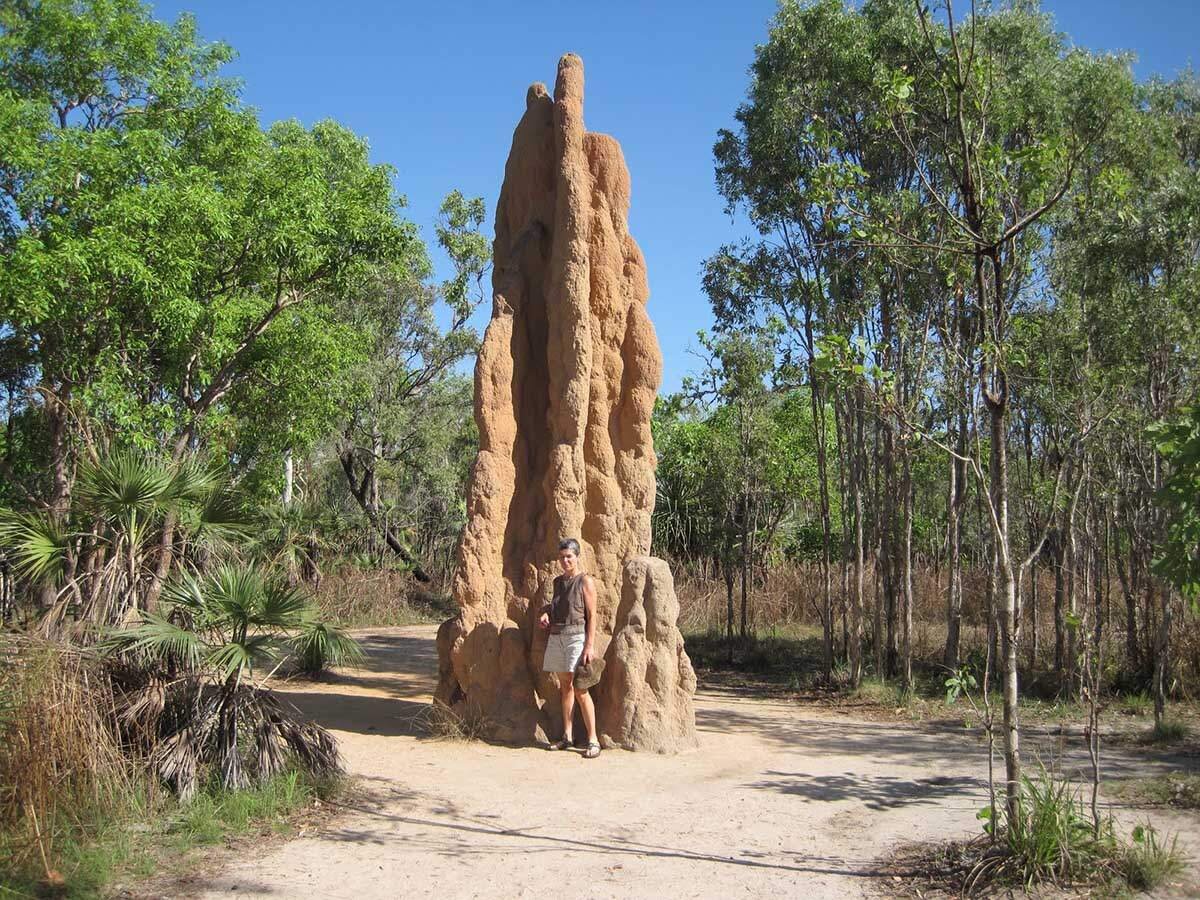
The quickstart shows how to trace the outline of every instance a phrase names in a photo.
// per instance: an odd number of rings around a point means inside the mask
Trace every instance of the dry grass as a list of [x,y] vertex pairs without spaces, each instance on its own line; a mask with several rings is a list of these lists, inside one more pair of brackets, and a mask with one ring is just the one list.
[[3,705],[0,709],[0,848],[10,855],[14,869],[41,868],[48,886],[62,883],[58,860],[60,846],[71,842],[75,833],[91,831],[128,809],[145,804],[150,785],[135,762],[124,754],[111,724],[116,721],[111,686],[95,660],[76,648],[26,637],[6,636],[0,646],[0,695]]
[[[780,633],[820,633],[823,595],[820,567],[814,563],[787,563],[756,571],[747,608],[748,632],[759,637]],[[717,571],[676,562],[672,564],[680,607],[679,625],[685,634],[724,635],[727,625],[727,587]],[[1036,665],[1030,670],[1029,661],[1032,644],[1031,585],[1026,581],[1020,654],[1026,694],[1046,697],[1057,696],[1060,685],[1052,670],[1054,649],[1053,576],[1040,570],[1038,588],[1038,649]],[[921,566],[913,574],[914,601],[912,643],[914,659],[935,667],[940,666],[946,635],[947,572]],[[1105,680],[1123,695],[1148,691],[1148,673],[1125,671],[1124,609],[1119,585],[1108,585],[1109,602],[1104,617],[1104,653],[1110,665]],[[1195,628],[1195,617],[1176,615],[1171,641],[1175,680],[1172,700],[1189,701],[1200,695],[1200,629]],[[961,655],[964,661],[973,650],[981,655],[986,645],[986,574],[981,571],[964,570]],[[881,591],[874,568],[869,564],[864,576],[866,663],[870,672],[873,657],[870,648],[877,596]],[[835,640],[841,644],[844,614],[841,567],[835,562],[832,574]],[[734,633],[740,631],[741,603],[740,578],[734,584]]]
[[371,627],[437,623],[456,613],[451,600],[436,586],[415,586],[410,574],[392,571],[367,572],[351,568],[325,576],[314,596],[324,617],[332,624],[342,627]]
[[[305,761],[291,752],[288,767],[249,791],[221,791],[207,778],[191,803],[178,804],[150,773],[156,747],[152,735],[122,723],[122,695],[114,684],[111,664],[72,646],[16,635],[0,636],[0,896],[108,896],[114,879],[133,882],[159,871],[186,865],[183,855],[196,847],[219,842],[267,823],[273,828],[287,827],[290,816],[341,789],[339,779],[309,777],[295,767]],[[283,727],[309,727],[282,721]]]
[[459,742],[483,740],[489,731],[487,718],[479,710],[472,710],[465,714],[460,714],[450,709],[439,702],[432,702],[420,711],[415,718],[415,724],[433,738],[440,740]]

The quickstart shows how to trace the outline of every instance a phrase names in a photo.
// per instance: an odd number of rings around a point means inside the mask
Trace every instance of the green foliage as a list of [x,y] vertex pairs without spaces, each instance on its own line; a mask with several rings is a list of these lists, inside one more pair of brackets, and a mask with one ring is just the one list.
[[57,581],[63,573],[71,536],[53,518],[40,513],[19,513],[12,510],[0,508],[0,544],[10,551],[16,573],[34,583]]
[[1175,839],[1163,840],[1148,826],[1135,826],[1128,843],[1119,837],[1112,818],[1093,819],[1070,783],[1042,770],[1035,779],[1025,778],[1017,817],[1004,816],[1000,823],[993,823],[990,807],[978,813],[987,833],[999,835],[1000,845],[981,853],[962,884],[967,894],[999,885],[1021,884],[1028,889],[1042,884],[1091,885],[1111,890],[1126,885],[1137,890],[1150,890],[1181,871],[1184,864]]
[[1154,725],[1149,735],[1149,741],[1153,743],[1176,743],[1187,738],[1190,730],[1184,722],[1164,719]]
[[[768,393],[764,385],[755,389],[753,380],[738,386],[739,373],[732,382],[716,376],[717,390],[735,397],[709,409],[686,405],[682,397],[657,403],[652,425],[659,464],[657,472],[658,497],[652,519],[656,545],[675,557],[720,559],[728,541],[740,542],[738,523],[744,496],[759,509],[749,514],[756,522],[758,553],[765,556],[779,550],[802,556],[805,529],[816,528],[819,554],[819,524],[810,519],[818,490],[810,399],[805,389]],[[747,391],[746,396],[733,396],[732,391]]]
[[1174,422],[1157,424],[1151,431],[1159,451],[1170,465],[1170,472],[1157,499],[1168,515],[1167,541],[1156,564],[1156,570],[1179,588],[1193,603],[1194,608],[1200,610],[1200,405],[1184,408]]
[[310,620],[292,642],[292,647],[301,671],[311,676],[318,674],[328,668],[360,662],[365,656],[358,642],[340,630],[323,622]]
[[968,695],[978,688],[978,682],[971,670],[965,667],[951,674],[944,682],[946,691],[945,700],[948,705],[955,703],[960,695]]
[[167,609],[159,613],[146,613],[142,624],[114,633],[109,642],[117,650],[138,653],[166,661],[174,661],[210,674],[215,680],[229,685],[253,676],[256,667],[295,651],[309,671],[362,658],[355,642],[340,631],[321,622],[305,593],[250,566],[223,565],[203,577],[185,573],[170,583],[162,596]]
[[[17,574],[31,586],[53,584],[58,599],[46,613],[45,625],[53,631],[59,627],[70,609],[84,629],[116,623],[140,606],[151,587],[150,573],[164,521],[169,515],[178,519],[186,557],[225,549],[244,538],[249,527],[238,498],[223,470],[191,457],[176,464],[138,451],[120,451],[81,466],[70,508],[58,516],[46,512],[22,513],[0,509],[0,546],[11,548]],[[80,558],[98,561],[94,569],[71,564]]]
[[74,440],[50,445],[55,464],[90,437],[147,450],[165,445],[180,451],[196,437],[236,455],[241,467],[273,449],[307,447],[337,420],[348,385],[345,373],[364,358],[363,328],[345,319],[344,306],[378,278],[421,279],[430,268],[415,226],[401,219],[390,168],[369,163],[366,143],[335,123],[280,122],[264,130],[219,69],[233,54],[225,45],[200,43],[190,16],[170,25],[156,22],[138,0],[6,4],[0,32],[0,199],[0,334],[26,354],[15,360],[44,409],[45,427],[60,423]]

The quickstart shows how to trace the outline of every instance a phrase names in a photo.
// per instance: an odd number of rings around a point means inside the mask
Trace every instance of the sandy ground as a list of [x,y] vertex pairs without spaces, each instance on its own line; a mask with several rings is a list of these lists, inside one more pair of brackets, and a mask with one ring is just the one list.
[[[370,659],[364,668],[321,684],[293,683],[282,688],[298,707],[333,730],[341,743],[348,769],[362,781],[366,797],[328,825],[208,877],[190,878],[186,893],[207,897],[441,898],[604,897],[853,897],[889,895],[879,860],[900,842],[967,836],[980,830],[975,814],[986,801],[986,759],[980,743],[960,731],[857,720],[788,704],[702,690],[696,701],[701,749],[675,758],[608,751],[592,762],[577,754],[431,739],[422,726],[436,670],[434,627],[419,626],[361,632]],[[1137,751],[1108,755],[1107,776],[1168,771],[1171,760],[1156,761]],[[1060,759],[1068,771],[1085,761],[1079,752],[1043,739],[1037,752]],[[1183,834],[1193,858],[1199,849],[1194,820],[1167,816],[1163,823]]]

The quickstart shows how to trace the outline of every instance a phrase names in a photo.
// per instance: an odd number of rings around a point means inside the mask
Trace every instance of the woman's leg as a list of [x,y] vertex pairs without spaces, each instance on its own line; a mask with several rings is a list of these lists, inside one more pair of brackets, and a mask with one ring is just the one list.
[[573,715],[575,700],[575,692],[573,688],[573,672],[557,673],[560,690],[561,707],[563,719],[563,737],[570,740],[572,736]]
[[587,689],[573,691],[579,705],[587,731],[589,743],[596,743],[597,739],[595,717],[595,713],[593,701]]

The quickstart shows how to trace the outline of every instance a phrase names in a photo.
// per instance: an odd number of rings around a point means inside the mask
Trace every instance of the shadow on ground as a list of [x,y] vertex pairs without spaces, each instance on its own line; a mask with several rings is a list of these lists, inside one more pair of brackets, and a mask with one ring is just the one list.
[[986,782],[979,778],[966,776],[957,777],[943,776],[910,780],[894,776],[861,776],[849,772],[839,775],[811,775],[800,772],[785,772],[768,770],[762,774],[770,777],[749,785],[752,789],[772,790],[813,802],[853,801],[862,803],[870,810],[884,811],[914,804],[935,805],[950,797],[986,797]]
[[[361,807],[357,810],[369,816],[373,822],[415,826],[422,830],[405,837],[405,846],[422,849],[450,858],[509,855],[515,853],[578,854],[659,859],[675,859],[696,863],[710,863],[747,868],[780,870],[790,872],[874,878],[882,874],[873,861],[780,852],[787,859],[771,860],[760,853],[722,856],[613,836],[590,838],[542,834],[545,824],[529,828],[502,828],[490,823],[462,817],[444,821],[419,815],[388,814],[377,808]],[[328,840],[384,845],[390,829],[373,825],[369,828],[344,828],[327,831],[324,836]],[[434,808],[428,814],[458,815],[456,810]]]
[[401,698],[328,692],[315,692],[309,693],[290,690],[281,695],[305,716],[328,729],[367,735],[423,737],[428,735],[429,703],[406,700]]

